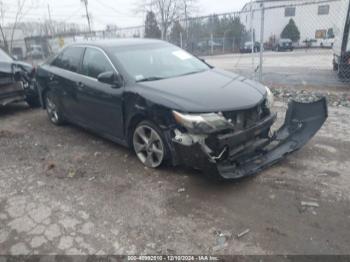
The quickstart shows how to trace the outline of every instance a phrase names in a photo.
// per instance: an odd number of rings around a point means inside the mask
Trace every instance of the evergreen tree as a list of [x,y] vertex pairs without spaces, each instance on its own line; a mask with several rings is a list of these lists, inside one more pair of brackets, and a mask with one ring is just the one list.
[[294,42],[298,42],[300,39],[300,32],[293,19],[290,19],[289,23],[286,26],[283,30],[281,34],[281,38],[286,38],[290,39]]
[[148,38],[153,38],[157,39],[161,38],[161,32],[158,25],[154,12],[150,11],[148,12],[147,12],[145,24],[145,37]]
[[185,31],[183,27],[182,26],[179,21],[176,21],[173,26],[170,33],[170,41],[174,44],[180,46],[181,46],[181,34],[182,36],[182,40],[184,45],[185,39]]

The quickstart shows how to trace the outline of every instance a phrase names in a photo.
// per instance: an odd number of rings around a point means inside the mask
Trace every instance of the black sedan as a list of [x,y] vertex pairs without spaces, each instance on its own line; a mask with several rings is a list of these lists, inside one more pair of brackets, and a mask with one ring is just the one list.
[[34,67],[26,63],[21,62],[15,60],[7,54],[2,50],[0,48],[0,105],[4,106],[8,104],[21,101],[25,101],[32,107],[36,107],[40,106],[40,103],[34,77],[35,75],[35,71]]
[[179,48],[167,43],[155,40],[126,39],[120,40],[75,44],[67,47],[57,55],[38,69],[37,78],[42,104],[47,111],[50,120],[57,126],[67,122],[82,126],[118,143],[133,149],[141,162],[148,167],[156,168],[166,162],[176,165],[182,164],[201,169],[212,177],[224,179],[233,179],[255,174],[262,169],[271,165],[290,153],[300,148],[314,135],[324,122],[327,116],[327,107],[324,99],[310,104],[291,102],[284,125],[276,134],[269,131],[277,116],[271,112],[273,101],[273,95],[267,87],[236,74],[216,69]]

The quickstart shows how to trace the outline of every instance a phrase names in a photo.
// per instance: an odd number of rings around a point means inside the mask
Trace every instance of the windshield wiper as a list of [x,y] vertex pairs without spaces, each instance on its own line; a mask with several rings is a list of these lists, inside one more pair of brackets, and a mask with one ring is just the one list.
[[140,82],[155,81],[164,79],[164,77],[153,76],[151,77],[147,77],[139,80],[136,82]]
[[203,70],[189,72],[178,76],[183,76],[195,74],[207,71],[207,69]]

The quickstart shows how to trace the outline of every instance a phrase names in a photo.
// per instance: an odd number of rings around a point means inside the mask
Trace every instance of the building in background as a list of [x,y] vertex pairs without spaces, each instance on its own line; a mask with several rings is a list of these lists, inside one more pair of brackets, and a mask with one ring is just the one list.
[[[5,37],[7,41],[9,50],[11,54],[15,57],[19,59],[21,59],[25,56],[26,52],[26,47],[24,39],[25,35],[21,29],[16,29],[14,30],[10,27],[4,27],[3,30]],[[1,36],[0,39],[0,48],[4,49],[5,47],[4,41],[3,40]],[[13,34],[13,39],[11,42],[12,36],[12,32]]]
[[340,30],[341,18],[346,16],[346,8],[349,0],[267,0],[261,1],[257,0],[247,4],[244,6],[240,15],[241,21],[248,30],[253,29],[255,41],[260,41],[262,5],[264,8],[264,43],[276,41],[281,38],[281,33],[292,18],[300,32],[300,40],[293,44],[302,46],[309,42],[317,46],[332,46],[332,42],[330,39],[334,38],[334,34]]

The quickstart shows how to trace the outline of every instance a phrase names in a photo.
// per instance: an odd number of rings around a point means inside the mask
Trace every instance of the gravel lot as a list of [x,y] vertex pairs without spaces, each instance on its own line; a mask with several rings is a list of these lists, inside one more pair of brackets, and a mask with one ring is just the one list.
[[[313,86],[312,87],[323,90],[331,87],[333,90],[336,86],[339,89],[348,87],[350,83],[342,83],[338,78],[332,67],[333,51],[330,49],[310,49],[308,50],[302,49],[291,52],[278,52],[266,51],[264,54],[263,80],[270,85],[287,85],[301,88]],[[205,57],[206,61],[211,64],[222,69],[234,71],[250,78],[258,76],[254,71],[257,67],[259,64],[259,54],[256,54],[255,58],[254,70],[252,64],[252,54],[230,54],[228,55],[222,55]]]
[[[346,108],[331,107],[329,119],[324,127],[306,147],[256,177],[233,183],[214,184],[196,171],[179,168],[164,168],[156,171],[144,168],[128,150],[74,126],[55,127],[48,122],[45,112],[38,110],[30,110],[24,105],[19,104],[0,109],[0,254],[159,254],[201,254],[205,253],[224,254],[349,254],[350,238],[350,173],[350,110]],[[279,101],[275,107],[282,117],[285,108]],[[238,234],[248,229],[248,233],[238,238]]]

